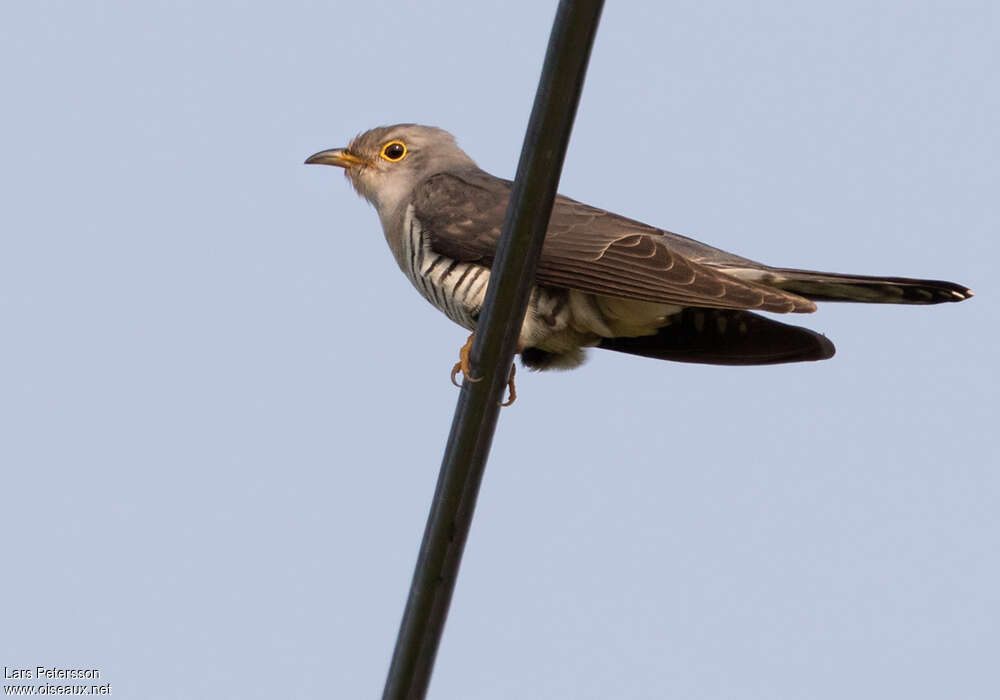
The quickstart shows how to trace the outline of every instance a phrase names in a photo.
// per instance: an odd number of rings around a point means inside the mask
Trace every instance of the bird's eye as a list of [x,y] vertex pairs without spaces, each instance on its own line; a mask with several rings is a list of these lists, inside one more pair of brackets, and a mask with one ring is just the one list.
[[387,143],[383,146],[381,153],[381,157],[386,160],[392,162],[397,162],[402,160],[407,153],[407,149],[405,145],[402,141],[395,140]]

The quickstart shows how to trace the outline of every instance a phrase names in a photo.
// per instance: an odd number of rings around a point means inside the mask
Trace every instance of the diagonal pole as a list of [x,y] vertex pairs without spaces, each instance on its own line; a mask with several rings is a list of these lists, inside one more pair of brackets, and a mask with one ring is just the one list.
[[604,0],[561,0],[558,6],[516,176],[471,353],[472,371],[483,381],[463,382],[383,695],[383,700],[419,700],[425,697],[453,591],[499,413],[499,405],[507,383],[550,215]]

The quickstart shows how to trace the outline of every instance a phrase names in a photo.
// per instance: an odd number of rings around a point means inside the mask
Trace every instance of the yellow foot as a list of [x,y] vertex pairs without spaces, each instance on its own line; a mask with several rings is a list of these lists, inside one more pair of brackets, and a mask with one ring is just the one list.
[[517,397],[514,380],[515,375],[516,365],[512,364],[507,384],[509,395],[508,400],[499,404],[504,407],[512,405]]
[[[459,355],[459,360],[453,367],[451,373],[451,381],[455,386],[460,387],[461,385],[456,378],[461,373],[464,379],[473,383],[481,381],[482,377],[471,377],[470,355],[474,334],[470,334],[465,344],[460,348]],[[508,399],[499,405],[506,407],[512,405],[517,397],[514,380],[516,367],[512,363],[507,383],[508,393]]]
[[459,360],[452,369],[451,374],[451,380],[454,385],[460,387],[461,385],[456,380],[457,375],[461,373],[464,379],[470,382],[476,382],[481,381],[482,377],[475,378],[471,376],[470,353],[474,334],[470,334],[466,342],[460,349],[459,356]]

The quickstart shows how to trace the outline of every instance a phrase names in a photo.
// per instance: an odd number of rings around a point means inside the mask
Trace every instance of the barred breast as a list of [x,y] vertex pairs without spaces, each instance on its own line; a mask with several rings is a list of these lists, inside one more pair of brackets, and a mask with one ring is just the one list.
[[488,268],[477,264],[459,262],[434,252],[418,218],[413,215],[413,207],[409,206],[403,221],[404,231],[401,254],[401,266],[407,277],[424,298],[456,323],[469,330],[474,330],[483,301],[490,273]]

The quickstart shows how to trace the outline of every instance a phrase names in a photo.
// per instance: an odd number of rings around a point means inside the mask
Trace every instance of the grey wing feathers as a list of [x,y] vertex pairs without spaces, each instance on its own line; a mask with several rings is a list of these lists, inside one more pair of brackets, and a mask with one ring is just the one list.
[[462,178],[447,174],[437,174],[420,183],[414,190],[413,203],[415,214],[431,237],[431,244],[435,251],[450,258],[464,262],[477,262],[488,266],[492,262],[509,195],[501,197],[489,181],[476,178]]
[[912,304],[932,304],[962,301],[973,296],[972,291],[962,285],[948,281],[846,274],[784,268],[762,268],[727,268],[727,273],[737,277],[757,281],[806,297],[815,301],[839,301],[873,303]]
[[[536,278],[537,283],[603,295],[629,298],[658,303],[728,309],[751,309],[778,312],[808,312],[816,309],[812,302],[797,294],[739,278],[698,262],[670,247],[671,234],[561,196],[556,199]],[[477,169],[459,173],[433,175],[418,186],[414,193],[415,213],[430,234],[432,247],[440,254],[465,262],[491,265],[512,184]],[[720,257],[737,264],[745,260],[679,236],[681,247],[704,252],[709,259]]]
[[686,308],[671,319],[671,323],[650,336],[605,338],[599,342],[599,347],[620,352],[673,361],[728,365],[757,365],[829,359],[835,354],[835,347],[826,337],[805,328],[781,323],[775,320],[745,310]]

